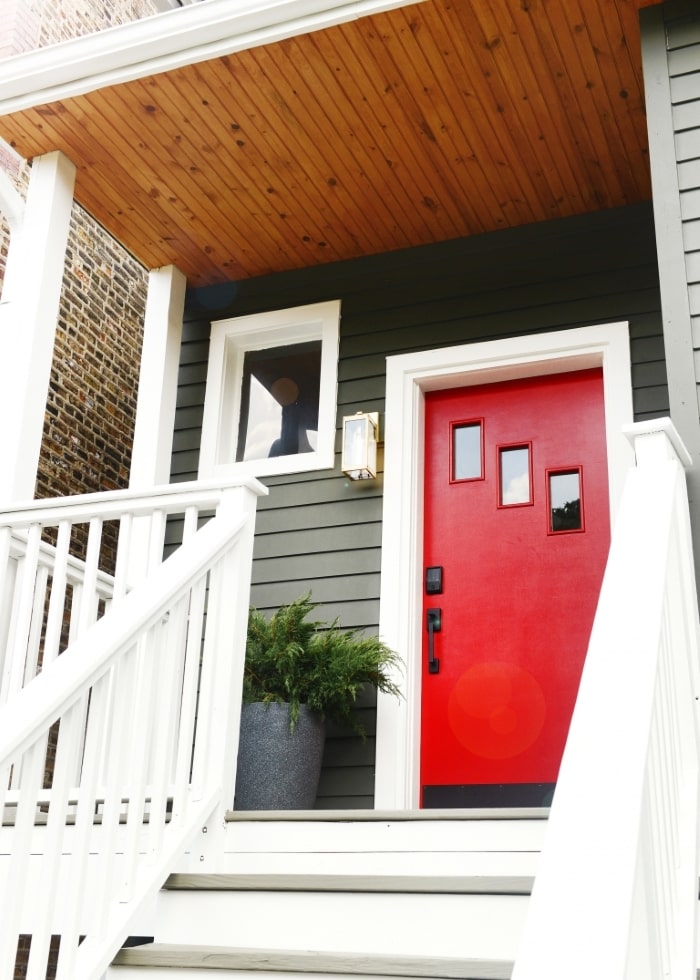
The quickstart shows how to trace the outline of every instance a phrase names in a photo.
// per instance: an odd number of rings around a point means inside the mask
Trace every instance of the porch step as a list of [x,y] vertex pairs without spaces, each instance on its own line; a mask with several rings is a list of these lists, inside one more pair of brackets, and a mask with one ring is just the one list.
[[545,812],[456,811],[409,814],[347,811],[329,814],[315,813],[232,814],[227,822],[222,852],[210,872],[196,870],[211,857],[196,847],[171,874],[157,897],[151,928],[140,928],[141,935],[154,936],[154,944],[121,951],[106,976],[119,980],[142,977],[148,969],[177,969],[178,980],[209,977],[212,970],[257,980],[266,975],[275,980],[297,980],[303,973],[332,978],[343,976],[424,978],[431,980],[503,980],[510,977],[537,865],[546,821]]
[[171,877],[157,899],[157,942],[171,944],[183,941],[195,946],[239,946],[266,949],[273,934],[275,949],[332,953],[338,950],[359,955],[405,954],[411,956],[439,955],[448,957],[511,958],[523,926],[532,880],[524,876],[417,876],[313,875],[261,876],[257,882],[245,876],[184,875]]
[[115,959],[113,966],[115,980],[143,979],[145,971],[168,968],[178,970],[178,978],[208,978],[214,969],[242,979],[246,977],[262,980],[266,976],[294,980],[303,975],[313,974],[329,977],[352,976],[437,980],[510,980],[513,963],[504,961],[437,957],[413,957],[397,955],[365,955],[292,950],[230,949],[222,947],[154,944],[122,950]]

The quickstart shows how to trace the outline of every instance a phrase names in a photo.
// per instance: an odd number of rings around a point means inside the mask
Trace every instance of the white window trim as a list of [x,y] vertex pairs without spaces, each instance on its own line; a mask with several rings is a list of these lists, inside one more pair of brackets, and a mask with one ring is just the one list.
[[[212,322],[200,452],[199,479],[245,474],[260,477],[330,468],[334,466],[340,300],[320,303]],[[319,397],[319,423],[316,449],[312,452],[255,460],[235,462],[235,451],[240,413],[244,354],[248,351],[307,342],[321,340],[321,373]]]
[[622,429],[633,420],[631,371],[628,323],[620,322],[388,357],[387,368],[380,616],[380,636],[401,655],[405,667],[400,682],[405,697],[400,701],[387,695],[378,694],[375,805],[377,809],[416,809],[419,802],[419,779],[423,564],[422,547],[423,529],[424,395],[428,391],[564,372],[602,366],[608,455],[611,520],[615,519],[626,475],[635,458]]

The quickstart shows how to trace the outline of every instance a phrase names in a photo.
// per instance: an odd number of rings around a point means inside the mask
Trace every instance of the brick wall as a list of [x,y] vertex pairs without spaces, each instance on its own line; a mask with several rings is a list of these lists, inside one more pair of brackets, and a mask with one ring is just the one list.
[[37,482],[37,496],[115,489],[128,484],[131,446],[134,425],[143,318],[147,283],[143,268],[102,230],[80,207],[73,208],[66,266],[44,429],[44,445]]

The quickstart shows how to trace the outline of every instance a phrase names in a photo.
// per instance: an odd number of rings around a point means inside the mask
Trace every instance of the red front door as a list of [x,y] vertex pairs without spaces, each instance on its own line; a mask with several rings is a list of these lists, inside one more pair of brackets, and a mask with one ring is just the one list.
[[422,806],[544,805],[551,799],[570,722],[609,547],[609,510],[602,371],[589,370],[431,393],[426,396],[424,652],[422,691],[421,760]]

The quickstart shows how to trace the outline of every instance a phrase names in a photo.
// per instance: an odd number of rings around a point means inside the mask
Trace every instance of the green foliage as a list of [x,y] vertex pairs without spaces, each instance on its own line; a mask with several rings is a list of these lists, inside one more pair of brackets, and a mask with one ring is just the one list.
[[306,619],[317,605],[308,594],[279,609],[269,620],[254,608],[249,612],[243,697],[245,702],[289,702],[292,729],[298,719],[300,705],[305,704],[325,718],[348,726],[364,736],[362,727],[353,716],[352,707],[365,684],[399,697],[401,691],[391,678],[392,669],[401,664],[400,657],[375,636],[359,635],[358,630],[342,630],[337,620],[330,624]]

